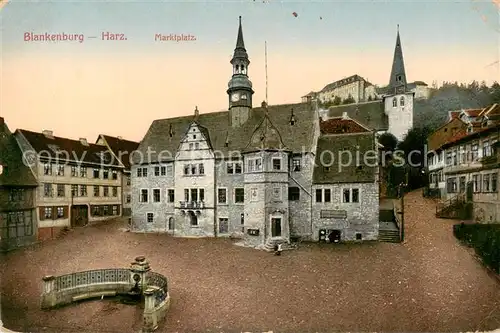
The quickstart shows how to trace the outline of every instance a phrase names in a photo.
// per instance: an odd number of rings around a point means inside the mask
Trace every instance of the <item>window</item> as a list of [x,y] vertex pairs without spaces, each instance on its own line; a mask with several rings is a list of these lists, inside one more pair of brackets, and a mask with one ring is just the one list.
[[94,197],[99,197],[100,195],[100,188],[99,186],[95,186],[93,187]]
[[288,190],[288,200],[292,201],[296,201],[300,200],[300,189],[297,187],[289,187]]
[[201,162],[198,166],[198,170],[200,175],[203,175],[204,173],[204,164],[202,163]]
[[195,143],[195,149],[199,149],[200,148],[200,144],[199,143]]
[[189,150],[193,150],[193,145],[194,147],[193,143],[189,143]]
[[109,177],[109,170],[105,169],[103,171],[103,179],[108,179]]
[[219,218],[219,233],[222,234],[227,234],[229,231],[228,218]]
[[242,172],[242,166],[241,162],[227,162],[226,164],[227,174],[241,174]]
[[44,166],[44,175],[52,175],[52,164],[48,163],[45,163]]
[[137,177],[147,177],[148,173],[147,172],[147,167],[141,167],[143,168],[138,168],[137,171]]
[[154,219],[154,214],[152,213],[147,213],[147,223],[153,223]]
[[395,96],[392,101],[392,103],[393,107],[397,107],[397,99]]
[[63,184],[57,184],[57,196],[60,197],[64,197],[65,195],[65,185]]
[[173,173],[173,166],[171,165],[167,165],[167,175],[172,175]]
[[356,240],[362,240],[362,234],[360,233],[356,233],[355,236],[356,236]]
[[235,193],[234,202],[237,203],[244,203],[244,189],[242,188],[237,188],[235,189]]
[[109,214],[109,206],[105,205],[104,207],[103,205],[103,214],[104,216],[108,216]]
[[85,178],[87,177],[87,168],[85,167],[80,167],[80,177]]
[[491,191],[493,192],[497,192],[497,173],[492,173],[491,176]]
[[483,144],[483,157],[486,157],[491,156],[491,152],[490,145],[489,141],[484,141]]
[[459,149],[460,152],[459,155],[460,164],[465,164],[466,162],[466,151],[465,146],[461,146]]
[[227,189],[223,188],[219,188],[218,191],[218,203],[221,204],[226,204],[227,202]]
[[53,195],[52,184],[49,184],[45,183],[44,186],[44,197],[52,197]]
[[404,106],[405,104],[405,100],[403,96],[400,98],[400,106]]
[[168,189],[168,201],[169,203],[173,203],[175,199],[174,196],[174,189]]
[[233,174],[234,172],[234,168],[233,163],[228,163],[226,164],[227,168],[227,174]]
[[82,197],[86,197],[87,195],[87,186],[85,185],[80,185],[80,196]]
[[190,165],[188,164],[186,165],[184,165],[184,175],[189,175]]
[[202,203],[204,200],[204,189],[199,189],[199,199]]
[[147,203],[148,201],[148,190],[146,189],[142,189],[141,191],[140,202]]
[[197,166],[193,164],[192,166],[191,164],[191,174],[194,175],[197,173],[196,167]]
[[71,196],[74,197],[78,197],[78,185],[71,185]]
[[359,189],[352,189],[352,202],[355,203],[359,203]]
[[450,151],[446,153],[446,165],[451,165],[452,163],[452,152]]
[[117,197],[118,195],[118,187],[114,186],[113,188],[112,186],[112,193],[113,197]]
[[98,178],[100,177],[100,170],[96,168],[94,168],[93,171],[93,178],[97,179]]
[[78,175],[77,172],[77,166],[71,166],[71,175],[72,177],[76,177]]
[[103,196],[105,197],[109,196],[109,186],[103,186]]
[[261,171],[262,169],[262,159],[260,158],[256,158],[258,159],[249,159],[248,162],[248,171],[250,172]]
[[160,168],[159,166],[155,166],[154,168],[154,172],[155,176],[160,176]]
[[52,207],[45,207],[44,210],[44,217],[45,219],[49,219],[52,218]]
[[273,158],[272,161],[273,171],[280,171],[281,169],[281,159],[279,158]]
[[322,202],[322,189],[316,189],[316,202]]
[[198,226],[198,219],[196,215],[193,213],[195,212],[189,211],[190,221],[190,225],[193,226]]
[[117,172],[118,171],[114,170],[112,172],[112,178],[113,180],[117,180]]
[[297,158],[294,158],[292,161],[292,169],[294,172],[298,172],[301,171],[301,159]]
[[191,198],[190,196],[191,201],[196,201],[194,202],[198,201],[198,193],[197,189],[191,189],[191,193],[190,191],[191,196]]
[[459,191],[460,193],[464,193],[466,189],[466,178],[465,176],[461,176],[459,182]]
[[454,166],[458,165],[458,162],[457,151],[455,148],[452,152],[452,156],[453,164]]
[[57,218],[63,218],[64,216],[64,207],[57,207]]
[[132,195],[128,194],[126,196],[126,203],[130,203],[131,201],[131,196]]
[[479,175],[475,174],[477,175],[473,175],[473,192],[478,193],[476,192],[480,192],[480,186],[481,184],[480,175]]
[[112,205],[112,215],[118,215],[118,206],[114,205],[113,207]]
[[282,192],[280,187],[274,187],[273,190],[272,194],[273,200],[277,201],[281,201],[282,199]]
[[57,167],[57,176],[64,176],[64,165],[58,164]]
[[343,202],[345,203],[349,203],[350,201],[350,190],[348,189],[344,189],[343,192]]
[[188,189],[184,189],[184,199],[186,202],[189,201],[189,191]]
[[234,163],[234,173],[237,174],[241,174],[242,172],[242,163],[240,162],[236,163]]
[[160,189],[153,189],[153,202],[160,202],[161,195],[160,194]]
[[324,189],[324,202],[331,202],[331,189]]
[[471,159],[472,161],[476,161],[478,157],[478,152],[479,148],[478,143],[474,143],[472,144],[471,155]]
[[450,193],[456,193],[457,184],[456,183],[456,178],[452,177],[454,178],[448,178],[447,181],[447,192]]
[[166,168],[165,166],[161,166],[160,168],[160,172],[161,176],[166,176]]
[[169,217],[168,224],[168,230],[174,230],[174,219],[173,217]]
[[490,190],[490,176],[489,174],[485,174],[484,176],[483,174],[483,192],[489,192]]
[[127,179],[126,183],[129,187],[131,184],[131,178],[132,177],[128,176],[125,178]]

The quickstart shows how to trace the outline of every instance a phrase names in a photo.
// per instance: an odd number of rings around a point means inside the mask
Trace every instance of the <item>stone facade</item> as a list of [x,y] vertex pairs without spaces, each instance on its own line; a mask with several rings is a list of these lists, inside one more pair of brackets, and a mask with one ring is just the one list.
[[408,132],[413,126],[413,93],[404,93],[391,96],[384,97],[385,113],[387,114],[389,127],[388,132],[392,134],[400,141],[402,141]]
[[[326,230],[327,232],[331,230],[339,230],[341,233],[341,241],[370,240],[377,240],[379,228],[379,189],[377,183],[345,183],[343,184],[314,185],[313,189],[314,193],[321,190],[323,199],[325,190],[330,190],[332,200],[329,202],[318,201],[314,200],[312,204],[313,209],[312,228],[312,232],[313,240],[319,241],[320,230]],[[352,197],[352,189],[357,189],[359,194],[359,198],[358,202],[345,202],[344,197],[344,191],[349,190]]]

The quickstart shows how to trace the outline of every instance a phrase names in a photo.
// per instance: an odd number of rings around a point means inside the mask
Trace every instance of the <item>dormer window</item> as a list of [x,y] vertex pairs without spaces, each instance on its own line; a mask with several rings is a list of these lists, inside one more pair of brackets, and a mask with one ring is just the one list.
[[397,98],[394,97],[392,101],[392,103],[393,107],[397,107]]
[[400,98],[400,106],[404,106],[405,104],[405,100],[403,96]]

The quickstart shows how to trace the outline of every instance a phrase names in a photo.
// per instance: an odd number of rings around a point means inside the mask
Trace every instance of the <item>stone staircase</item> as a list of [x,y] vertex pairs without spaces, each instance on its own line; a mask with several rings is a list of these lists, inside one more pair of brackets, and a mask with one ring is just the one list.
[[463,194],[459,194],[454,197],[445,201],[441,201],[436,204],[436,217],[446,219],[467,220],[472,218],[472,205],[470,202],[466,202],[465,195]]
[[381,229],[383,230],[379,230],[379,241],[383,242],[396,243],[400,243],[400,234],[399,230],[385,230]]
[[275,245],[281,244],[282,246],[282,251],[294,249],[296,248],[296,246],[292,244],[287,240],[284,238],[280,238],[276,237],[274,238],[270,238],[266,243],[262,249],[268,252],[274,252],[274,249]]

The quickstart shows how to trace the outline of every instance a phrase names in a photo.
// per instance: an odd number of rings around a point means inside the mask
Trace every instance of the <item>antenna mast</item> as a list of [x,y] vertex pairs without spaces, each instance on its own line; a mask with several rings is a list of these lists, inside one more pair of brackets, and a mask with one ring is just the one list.
[[266,106],[268,103],[268,81],[267,64],[267,41],[265,41],[265,67],[266,91],[265,99],[266,101]]

